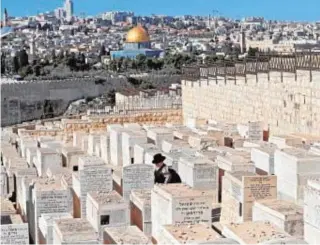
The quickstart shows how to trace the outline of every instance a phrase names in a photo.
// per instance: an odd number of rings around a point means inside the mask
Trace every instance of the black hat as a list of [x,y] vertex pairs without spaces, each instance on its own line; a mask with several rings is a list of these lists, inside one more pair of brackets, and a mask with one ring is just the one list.
[[162,162],[167,158],[161,155],[163,154],[160,153],[155,155],[154,156],[152,163],[155,164],[157,164]]

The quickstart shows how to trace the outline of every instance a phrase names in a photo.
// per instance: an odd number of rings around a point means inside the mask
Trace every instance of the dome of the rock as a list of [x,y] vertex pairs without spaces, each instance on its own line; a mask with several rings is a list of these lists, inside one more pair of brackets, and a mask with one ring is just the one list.
[[131,43],[136,43],[149,42],[150,40],[148,32],[141,26],[140,25],[133,28],[127,33],[126,42]]

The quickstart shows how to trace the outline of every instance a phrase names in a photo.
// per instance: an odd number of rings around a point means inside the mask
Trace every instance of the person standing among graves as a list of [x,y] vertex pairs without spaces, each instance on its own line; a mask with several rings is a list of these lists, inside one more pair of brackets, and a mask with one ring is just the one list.
[[155,183],[169,184],[170,183],[181,183],[181,179],[179,175],[177,174],[175,170],[167,166],[164,162],[164,161],[166,158],[160,153],[155,155],[154,156],[152,163],[155,164],[156,168],[155,173]]

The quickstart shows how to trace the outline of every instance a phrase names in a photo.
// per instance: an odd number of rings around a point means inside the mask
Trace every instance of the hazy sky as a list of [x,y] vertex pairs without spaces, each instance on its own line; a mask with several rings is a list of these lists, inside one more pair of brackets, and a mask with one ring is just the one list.
[[[293,20],[320,21],[320,0],[228,0],[162,0],[160,1],[154,0],[73,0],[75,15],[83,12],[87,15],[93,15],[112,10],[130,10],[138,14],[148,15],[153,13],[156,14],[179,15],[187,14],[200,15],[205,15],[212,14],[212,10],[218,10],[222,15],[234,18],[240,18],[246,16],[262,16],[268,19]],[[63,5],[63,0],[1,0],[2,4],[1,9],[8,8],[9,15],[18,16],[33,15],[39,12],[48,11]]]

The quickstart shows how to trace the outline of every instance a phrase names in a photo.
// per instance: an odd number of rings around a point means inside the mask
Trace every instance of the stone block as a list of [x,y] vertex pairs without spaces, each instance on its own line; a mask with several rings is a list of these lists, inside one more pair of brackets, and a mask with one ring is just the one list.
[[48,168],[53,169],[61,168],[62,166],[62,156],[54,150],[49,148],[38,148],[37,151],[37,160],[36,165],[37,171],[39,176],[45,175]]
[[124,227],[115,227],[105,228],[104,233],[104,239],[103,243],[106,244],[152,244],[151,240],[137,227],[135,226],[126,226]]
[[103,232],[106,227],[118,227],[130,225],[129,204],[115,191],[94,191],[87,194],[86,209],[86,217],[95,230],[99,235],[100,242],[103,240]]
[[252,213],[253,211],[252,218],[253,221],[268,221],[273,224],[280,228],[289,234],[295,237],[303,239],[303,228],[304,224],[303,213],[303,208],[291,202],[280,200],[270,199],[272,200],[260,200],[255,202],[253,206]]
[[23,222],[20,215],[16,214],[12,214],[14,215],[2,216],[1,217],[1,227],[0,225],[1,243],[3,244],[29,244],[29,233],[28,224]]
[[150,189],[153,188],[154,182],[154,168],[152,165],[144,164],[131,164],[133,165],[124,166],[122,172],[123,173],[122,178],[123,197],[126,201],[130,199],[130,194],[132,190],[146,189]]
[[164,127],[155,127],[147,130],[147,137],[152,140],[154,144],[160,148],[161,148],[162,142],[164,140],[173,140],[173,129]]
[[[157,242],[160,238],[161,225],[172,224],[190,224],[203,223],[211,225],[211,211],[213,196],[214,195],[210,192],[194,190],[183,184],[172,184],[168,185],[155,185],[153,190],[151,192],[151,200],[152,236]],[[163,215],[163,210],[166,210],[168,215]]]
[[99,238],[97,234],[92,226],[87,220],[83,219],[72,219],[67,218],[54,221],[53,230],[53,244],[99,244]]
[[39,230],[40,228],[41,235],[40,244],[42,244],[41,242],[43,242],[46,244],[53,244],[53,226],[54,220],[59,220],[65,218],[72,218],[72,215],[69,213],[53,213],[49,214],[42,214],[40,218],[39,219]]
[[214,162],[204,158],[192,156],[182,156],[179,160],[178,165],[179,175],[181,176],[182,182],[187,184],[192,187],[198,189],[202,189],[206,190],[211,189],[213,190],[217,188],[216,183],[217,167]]
[[126,166],[135,163],[144,163],[135,161],[134,156],[134,145],[137,144],[147,144],[147,138],[146,134],[142,131],[134,131],[130,132],[123,132],[122,135],[122,152],[123,166]]

